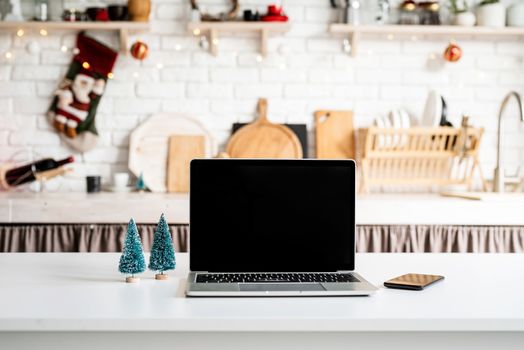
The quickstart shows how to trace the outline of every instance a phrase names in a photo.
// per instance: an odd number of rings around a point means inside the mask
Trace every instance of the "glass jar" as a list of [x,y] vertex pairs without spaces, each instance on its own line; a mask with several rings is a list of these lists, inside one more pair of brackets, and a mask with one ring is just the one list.
[[441,25],[440,16],[440,6],[438,1],[426,1],[418,4],[420,15],[420,24],[425,25]]
[[410,0],[406,0],[400,5],[399,12],[399,19],[398,23],[402,25],[416,25],[420,24],[420,18],[419,14],[417,10],[417,5],[414,1]]
[[49,5],[49,1],[47,0],[36,0],[35,3],[34,21],[47,21],[50,19],[49,12],[50,7]]

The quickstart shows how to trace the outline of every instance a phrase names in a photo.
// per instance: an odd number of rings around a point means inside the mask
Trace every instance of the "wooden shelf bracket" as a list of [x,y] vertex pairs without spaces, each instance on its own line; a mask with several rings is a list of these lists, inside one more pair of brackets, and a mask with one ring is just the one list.
[[269,35],[268,30],[264,29],[262,29],[260,33],[260,53],[263,57],[267,56],[268,48],[268,37]]
[[49,32],[54,30],[59,31],[66,31],[70,30],[77,31],[89,30],[98,31],[116,31],[119,38],[120,51],[123,53],[127,53],[128,49],[128,43],[129,33],[145,31],[149,30],[149,22],[143,22],[120,21],[100,22],[67,22],[63,21],[39,22],[34,21],[12,22],[2,21],[4,22],[0,22],[0,31],[17,31],[21,29],[26,30],[40,31],[43,30]]
[[266,56],[268,52],[268,40],[271,33],[286,33],[290,28],[290,24],[286,22],[250,22],[232,21],[230,22],[194,22],[188,23],[187,29],[195,36],[200,36],[204,35],[207,37],[209,44],[209,52],[214,56],[218,55],[218,51],[220,43],[219,33],[229,32],[232,33],[240,32],[244,33],[249,32],[256,33],[260,40],[259,51],[262,56]]

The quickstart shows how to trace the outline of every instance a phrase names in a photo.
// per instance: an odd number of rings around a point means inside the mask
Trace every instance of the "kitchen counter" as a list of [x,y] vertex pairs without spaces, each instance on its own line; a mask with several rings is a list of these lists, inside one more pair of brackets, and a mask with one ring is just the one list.
[[[0,223],[125,223],[133,216],[138,223],[156,223],[160,214],[164,211],[171,223],[189,223],[189,203],[187,194],[119,193],[101,193],[97,194],[75,193],[0,193]],[[437,194],[377,194],[358,196],[357,201],[357,212],[356,221],[358,225],[470,225],[517,226],[524,225],[524,216],[521,211],[524,206],[524,194],[498,194],[488,193],[483,195],[483,200],[477,201],[455,198],[443,197]]]
[[420,292],[387,289],[383,287],[371,297],[291,298],[185,298],[184,293],[188,268],[188,254],[178,254],[176,270],[167,281],[154,281],[152,272],[145,272],[139,284],[126,284],[117,270],[119,254],[0,254],[0,341],[2,348],[23,350],[32,348],[49,349],[73,348],[80,349],[106,348],[137,349],[168,341],[180,348],[219,349],[245,349],[247,343],[254,344],[256,348],[298,349],[321,348],[346,348],[349,342],[355,347],[386,348],[392,339],[399,341],[403,349],[420,349],[420,341],[429,344],[428,349],[487,349],[491,348],[520,349],[524,340],[524,284],[519,278],[524,261],[523,254],[357,254],[357,270],[373,284],[380,286],[384,280],[408,272],[442,274],[446,279]]

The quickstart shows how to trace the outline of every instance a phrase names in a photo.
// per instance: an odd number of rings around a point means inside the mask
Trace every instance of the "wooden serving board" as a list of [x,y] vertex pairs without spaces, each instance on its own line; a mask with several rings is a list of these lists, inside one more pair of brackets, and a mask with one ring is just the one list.
[[352,111],[338,111],[323,110],[314,112],[316,128],[316,156],[320,159],[355,159],[355,140],[353,124],[353,115]]
[[[308,158],[308,135],[307,128],[306,124],[286,124],[288,123],[282,125],[284,125],[293,131],[298,138],[300,142],[302,148],[303,158]],[[234,123],[232,127],[232,134],[236,133],[240,129],[249,124],[243,123]]]
[[187,135],[174,135],[169,138],[167,178],[167,186],[168,192],[189,192],[189,187],[190,163],[192,159],[205,157],[205,136]]
[[143,174],[143,178],[147,188],[154,192],[167,192],[167,171],[168,157],[169,137],[173,135],[182,135],[203,136],[205,139],[205,158],[213,157],[217,151],[217,146],[215,141],[208,130],[198,121],[192,118],[175,114],[158,114],[150,117],[131,133],[130,139],[129,156],[129,169],[137,177]]
[[227,147],[227,152],[231,158],[278,158],[297,159],[302,158],[302,147],[299,140],[292,130],[283,125],[271,123],[267,118],[267,100],[260,99],[258,105],[258,110],[259,118],[254,122],[241,128],[231,137]]

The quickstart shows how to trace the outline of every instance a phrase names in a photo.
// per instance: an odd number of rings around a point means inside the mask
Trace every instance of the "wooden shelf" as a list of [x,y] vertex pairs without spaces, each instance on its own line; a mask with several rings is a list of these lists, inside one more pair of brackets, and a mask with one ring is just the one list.
[[260,36],[260,52],[263,57],[267,54],[267,41],[270,34],[275,33],[281,34],[290,30],[291,26],[289,22],[244,22],[240,21],[236,22],[230,21],[232,22],[194,22],[188,23],[187,30],[196,36],[198,36],[203,34],[208,36],[210,53],[214,55],[218,55],[219,37],[219,32],[257,32]]
[[149,30],[149,22],[143,22],[118,21],[98,22],[44,22],[30,21],[12,22],[4,21],[0,23],[0,30],[17,30],[21,29],[28,30],[44,30],[48,31],[53,30],[86,30],[109,31],[117,31],[119,34],[121,51],[127,52],[128,42],[128,36],[130,32],[137,32]]
[[451,39],[457,37],[489,37],[493,38],[498,37],[524,37],[524,28],[514,27],[495,28],[487,27],[469,27],[441,25],[437,26],[423,25],[389,25],[377,26],[365,25],[359,26],[344,24],[331,24],[329,29],[332,34],[348,34],[351,45],[351,55],[356,57],[358,50],[358,42],[361,36],[367,34],[401,36],[413,35],[426,36],[446,36]]

